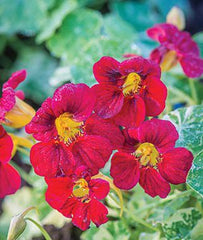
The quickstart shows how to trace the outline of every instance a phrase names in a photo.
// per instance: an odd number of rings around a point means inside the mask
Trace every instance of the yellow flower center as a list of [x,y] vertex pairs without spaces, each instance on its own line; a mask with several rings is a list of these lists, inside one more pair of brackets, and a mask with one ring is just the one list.
[[62,114],[57,118],[56,117],[55,124],[59,137],[60,140],[65,142],[66,143],[70,142],[76,138],[76,137],[81,135],[82,133],[82,128],[83,122],[80,122],[73,120],[73,118],[72,114],[66,112]]
[[137,73],[133,72],[129,74],[128,75],[122,87],[123,87],[123,92],[124,96],[126,96],[137,93],[140,90],[141,86],[141,78]]
[[159,153],[153,144],[147,142],[139,145],[139,146],[136,150],[134,154],[134,155],[140,159],[139,162],[140,160],[141,165],[145,166],[148,165],[152,166],[156,166],[156,165],[159,160]]
[[88,200],[89,190],[88,184],[86,180],[82,178],[77,181],[76,182],[73,188],[73,192],[72,193],[75,197],[84,199],[85,201],[85,199]]

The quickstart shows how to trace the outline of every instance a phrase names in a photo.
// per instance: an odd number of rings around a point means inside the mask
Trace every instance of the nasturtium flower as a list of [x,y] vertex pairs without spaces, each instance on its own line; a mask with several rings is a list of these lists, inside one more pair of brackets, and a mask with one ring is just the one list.
[[138,182],[148,195],[149,194],[152,198],[158,195],[162,198],[165,198],[170,192],[170,183],[174,184],[178,184],[186,182],[186,178],[192,164],[193,158],[192,153],[185,148],[181,147],[175,148],[175,144],[179,136],[173,124],[169,121],[156,119],[152,119],[142,123],[138,128],[133,128],[128,130],[128,134],[125,133],[126,137],[125,146],[112,156],[112,163],[110,172],[112,177],[114,178],[114,184],[119,188],[128,190],[134,187]]
[[13,194],[14,193],[20,188],[21,180],[19,173],[9,164],[12,155],[13,143],[11,137],[7,134],[3,127],[0,124],[0,198],[4,198],[7,195]]
[[37,174],[42,176],[51,177],[63,175],[70,175],[76,166],[84,165],[91,169],[93,175],[98,173],[99,169],[103,167],[108,160],[113,150],[117,145],[121,145],[124,139],[118,126],[109,121],[101,119],[100,121],[99,117],[92,113],[95,101],[95,97],[91,89],[86,84],[66,84],[56,90],[52,98],[47,98],[30,123],[26,127],[26,132],[33,134],[34,138],[41,142],[34,145],[31,150],[31,162]]
[[46,193],[46,201],[55,209],[56,209],[66,217],[72,218],[72,223],[78,227],[82,230],[86,230],[89,226],[91,220],[97,227],[102,224],[107,222],[108,220],[107,216],[108,212],[107,208],[99,201],[105,198],[109,191],[110,187],[108,182],[99,178],[92,179],[89,173],[82,166],[74,172],[76,173],[72,177],[61,177],[46,179],[48,186]]
[[167,93],[166,87],[160,79],[161,73],[160,68],[157,64],[150,60],[145,59],[141,57],[135,57],[126,60],[121,63],[111,57],[107,57],[105,56],[93,65],[93,72],[95,77],[99,84],[97,84],[92,87],[96,95],[96,103],[94,109],[97,115],[104,119],[108,119],[112,118],[117,124],[126,127],[137,127],[145,118],[145,116],[155,116],[160,114],[164,110]]
[[179,61],[185,74],[189,77],[193,78],[200,77],[203,73],[203,59],[200,58],[200,52],[198,46],[192,39],[189,33],[184,31],[180,31],[177,27],[171,24],[165,23],[157,24],[153,27],[147,30],[147,33],[149,37],[160,43],[160,46],[155,49],[151,52],[150,59],[160,64],[163,71],[167,71],[174,67]]
[[25,80],[26,76],[26,70],[21,70],[12,74],[8,81],[3,84],[2,91],[2,95],[0,99],[0,123],[2,123],[11,127],[18,128],[24,127],[24,126],[30,122],[35,113],[34,109],[29,105],[23,101],[24,97],[24,93],[20,90],[15,91],[15,90],[21,82]]

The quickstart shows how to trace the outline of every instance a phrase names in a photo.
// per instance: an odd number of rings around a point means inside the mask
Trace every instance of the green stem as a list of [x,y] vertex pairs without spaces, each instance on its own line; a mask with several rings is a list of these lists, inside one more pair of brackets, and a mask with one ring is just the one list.
[[191,78],[187,79],[189,80],[189,84],[191,92],[192,97],[196,105],[197,103],[198,105],[198,99],[197,92],[195,86],[195,80]]
[[24,219],[30,221],[36,225],[34,226],[37,226],[43,235],[45,239],[46,240],[52,240],[48,233],[47,232],[41,225],[31,218],[28,217]]
[[149,204],[145,207],[140,209],[135,212],[136,215],[142,212],[156,207],[166,202],[174,199],[178,197],[183,196],[181,197],[189,195],[193,190],[190,189],[190,190],[171,195],[164,199],[162,199],[155,203]]
[[24,180],[32,186],[33,184],[33,183],[29,174],[27,173],[13,161],[10,162],[12,166],[16,169]]
[[17,149],[18,151],[26,155],[26,156],[30,157],[30,155],[29,151],[28,151],[23,148],[18,146]]
[[[145,221],[140,218],[136,217],[133,213],[126,208],[124,206],[123,211],[125,212],[136,222],[143,225],[148,228],[154,231],[159,231],[158,229],[152,226]],[[109,197],[118,205],[119,205],[119,203],[115,197],[111,195],[113,194],[109,193]]]

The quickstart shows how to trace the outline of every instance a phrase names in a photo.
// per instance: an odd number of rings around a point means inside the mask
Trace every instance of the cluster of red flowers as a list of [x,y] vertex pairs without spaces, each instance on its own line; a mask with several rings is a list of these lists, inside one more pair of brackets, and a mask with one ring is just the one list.
[[44,177],[48,186],[46,197],[47,202],[65,216],[71,218],[73,223],[83,230],[88,229],[91,220],[98,226],[107,221],[107,209],[99,200],[104,199],[109,191],[109,183],[96,175],[106,164],[114,150],[119,150],[112,156],[111,174],[117,187],[123,189],[132,189],[138,182],[150,196],[166,197],[170,191],[170,183],[177,184],[185,182],[187,174],[191,166],[193,157],[191,153],[184,148],[174,148],[175,142],[178,138],[178,134],[171,122],[155,119],[144,121],[147,116],[156,116],[164,110],[167,90],[160,78],[160,67],[152,61],[139,57],[132,58],[121,63],[110,57],[103,57],[93,66],[93,72],[98,83],[91,88],[84,84],[66,84],[58,88],[51,98],[46,99],[32,120],[26,127],[27,133],[32,134],[36,140],[40,141],[31,148],[31,162],[37,174]]
[[[146,117],[155,117],[164,111],[167,94],[167,89],[161,80],[161,70],[159,64],[168,61],[169,57],[173,57],[170,67],[180,60],[184,72],[191,77],[201,76],[203,70],[201,65],[203,60],[199,59],[199,51],[196,44],[187,33],[181,32],[174,26],[170,24],[160,24],[148,30],[148,36],[160,42],[161,46],[153,51],[150,59],[130,55],[130,59],[120,62],[111,57],[103,57],[93,65],[94,76],[98,83],[90,88],[84,84],[66,84],[58,88],[51,97],[47,98],[31,120],[25,117],[27,123],[26,132],[32,135],[38,142],[31,149],[30,159],[36,173],[44,177],[48,187],[46,194],[46,199],[49,204],[67,217],[72,218],[73,223],[84,231],[88,228],[91,220],[97,226],[106,223],[108,211],[105,205],[99,201],[106,197],[110,189],[109,182],[99,177],[98,173],[105,165],[113,153],[110,174],[113,178],[114,183],[118,188],[128,190],[134,187],[138,182],[151,197],[159,196],[164,199],[170,192],[170,184],[177,184],[184,183],[193,160],[191,152],[184,148],[175,148],[175,144],[178,138],[178,134],[174,126],[168,121],[156,119],[146,120]],[[0,120],[4,123],[18,127],[25,126],[24,122],[15,122],[12,110],[18,107],[18,111],[26,103],[16,104],[23,96],[22,92],[14,92],[14,88],[25,78],[25,71],[19,71],[13,75],[3,87],[3,96],[0,100]],[[0,186],[0,197],[15,192],[20,184],[20,178],[17,172],[7,163],[11,157],[12,143],[11,139],[1,126],[0,133],[1,147],[7,150],[0,158],[0,181],[4,183],[4,187]],[[14,181],[10,181],[11,174]]]

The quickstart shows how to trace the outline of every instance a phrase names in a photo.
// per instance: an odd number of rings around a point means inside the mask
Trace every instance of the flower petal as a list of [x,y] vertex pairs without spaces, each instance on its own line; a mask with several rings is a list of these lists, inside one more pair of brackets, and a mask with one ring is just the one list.
[[74,161],[72,153],[71,153],[64,143],[56,143],[53,141],[49,141],[51,142],[44,142],[38,143],[33,146],[31,150],[30,157],[30,159],[35,171],[38,175],[47,177],[51,178],[52,177],[56,177],[57,175],[61,175],[66,174],[67,176],[71,174],[73,170],[74,166]]
[[124,96],[123,96],[122,92],[118,87],[113,85],[97,84],[92,87],[93,92],[94,92],[96,97],[96,101],[94,109],[97,115],[98,115],[103,118],[110,118],[116,115],[121,109],[123,105]]
[[87,135],[78,139],[77,141],[73,143],[72,148],[72,152],[75,158],[77,167],[78,166],[83,165],[88,167],[93,175],[95,175],[98,173],[99,169],[103,168],[106,163],[109,159],[110,156],[112,152],[112,147],[109,141],[105,138],[98,136]]
[[94,64],[93,69],[93,73],[98,83],[105,83],[109,82],[112,83],[116,83],[118,78],[120,78],[121,74],[119,72],[119,67],[120,63],[115,59],[111,57],[105,56],[99,60],[99,61]]
[[165,103],[167,95],[167,89],[163,82],[156,78],[151,78],[148,82],[145,91],[144,99],[146,110],[146,115],[149,116],[156,116],[160,114],[164,109],[165,107]]
[[139,163],[134,156],[126,153],[124,153],[119,152],[114,154],[111,161],[111,165],[110,174],[113,178],[114,179],[114,183],[118,188],[128,190],[132,188],[136,185],[139,180],[140,173],[139,168]]
[[85,123],[85,130],[86,134],[91,135],[96,135],[104,137],[108,139],[111,143],[114,149],[116,149],[121,146],[123,145],[124,139],[124,138],[121,131],[118,126],[113,123],[113,121],[108,120],[100,118],[95,114],[94,114],[88,118]]
[[56,117],[51,106],[52,100],[51,98],[47,98],[43,103],[41,107],[42,108],[39,108],[32,120],[25,128],[27,133],[29,134],[33,134],[33,137],[38,140],[41,141],[48,141],[55,138],[57,135],[58,134],[55,125],[55,121]]
[[89,183],[89,187],[93,193],[96,198],[100,200],[104,199],[107,195],[109,193],[110,187],[108,182],[104,180],[98,178],[96,179],[92,179]]
[[132,138],[136,139],[142,143],[147,142],[154,144],[160,153],[163,153],[171,149],[175,146],[175,142],[178,140],[179,136],[177,131],[175,127],[170,121],[157,119],[152,119],[142,123],[139,128],[135,129],[129,129],[129,134]]
[[190,169],[192,164],[193,158],[193,157],[192,153],[185,148],[183,148],[179,147],[167,152],[163,155],[162,160],[159,164],[158,166],[160,173],[164,179],[173,184],[176,184],[185,183],[188,172]]
[[86,120],[87,117],[89,117],[93,110],[95,99],[94,95],[91,89],[86,85],[81,83],[82,84],[74,84],[70,83],[62,86],[58,88],[55,92],[53,96],[52,103],[52,107],[54,112],[57,117],[62,114],[66,112],[73,114],[73,119],[77,120],[78,121],[82,121]]
[[160,68],[158,64],[155,63],[150,60],[146,59],[142,57],[133,57],[135,58],[131,58],[124,61],[120,64],[120,68],[119,68],[122,75],[126,76],[127,75],[130,73],[134,72],[139,74],[142,78],[146,78],[144,77],[148,76],[160,78],[161,74]]
[[158,195],[162,198],[166,198],[170,191],[170,186],[168,182],[162,178],[162,177],[155,169],[150,167],[151,168],[142,168],[140,171],[140,178],[139,182],[147,194],[148,194],[152,197],[154,197]]
[[180,58],[180,63],[182,67],[184,72],[187,76],[191,78],[195,78],[200,77],[203,73],[203,59],[201,59],[198,57],[188,54]]
[[8,81],[5,84],[4,82],[3,89],[3,90],[8,87],[11,87],[13,89],[17,88],[17,87],[21,82],[25,80],[27,74],[25,69],[24,69],[17,71],[13,73],[12,74]]
[[145,106],[144,102],[141,97],[137,96],[136,97],[130,98],[125,98],[123,106],[121,110],[113,119],[116,123],[117,124],[126,127],[136,127],[140,125],[143,120],[144,122],[145,116]]
[[9,162],[10,158],[11,159],[13,147],[13,142],[11,138],[6,132],[2,126],[0,124],[0,151],[1,153],[0,158],[0,162],[5,163]]
[[[55,209],[60,210],[64,205],[67,201],[67,200],[72,193],[73,187],[73,182],[71,178],[67,177],[60,177],[56,178],[46,179],[46,184],[47,182],[48,186],[45,196],[47,202]],[[71,214],[71,210],[69,211],[67,211],[67,215]]]
[[73,224],[78,227],[82,230],[84,231],[88,229],[90,224],[90,214],[91,214],[89,209],[90,203],[85,204],[78,201],[76,206],[73,209],[72,215],[73,213],[72,222]]
[[0,198],[4,198],[7,195],[14,194],[20,187],[21,183],[21,179],[19,174],[10,164],[6,164],[0,163]]
[[90,216],[93,223],[98,227],[102,224],[106,223],[108,220],[107,216],[105,216],[109,213],[108,212],[107,208],[100,202],[95,199],[92,199],[90,203],[89,212],[90,210]]

